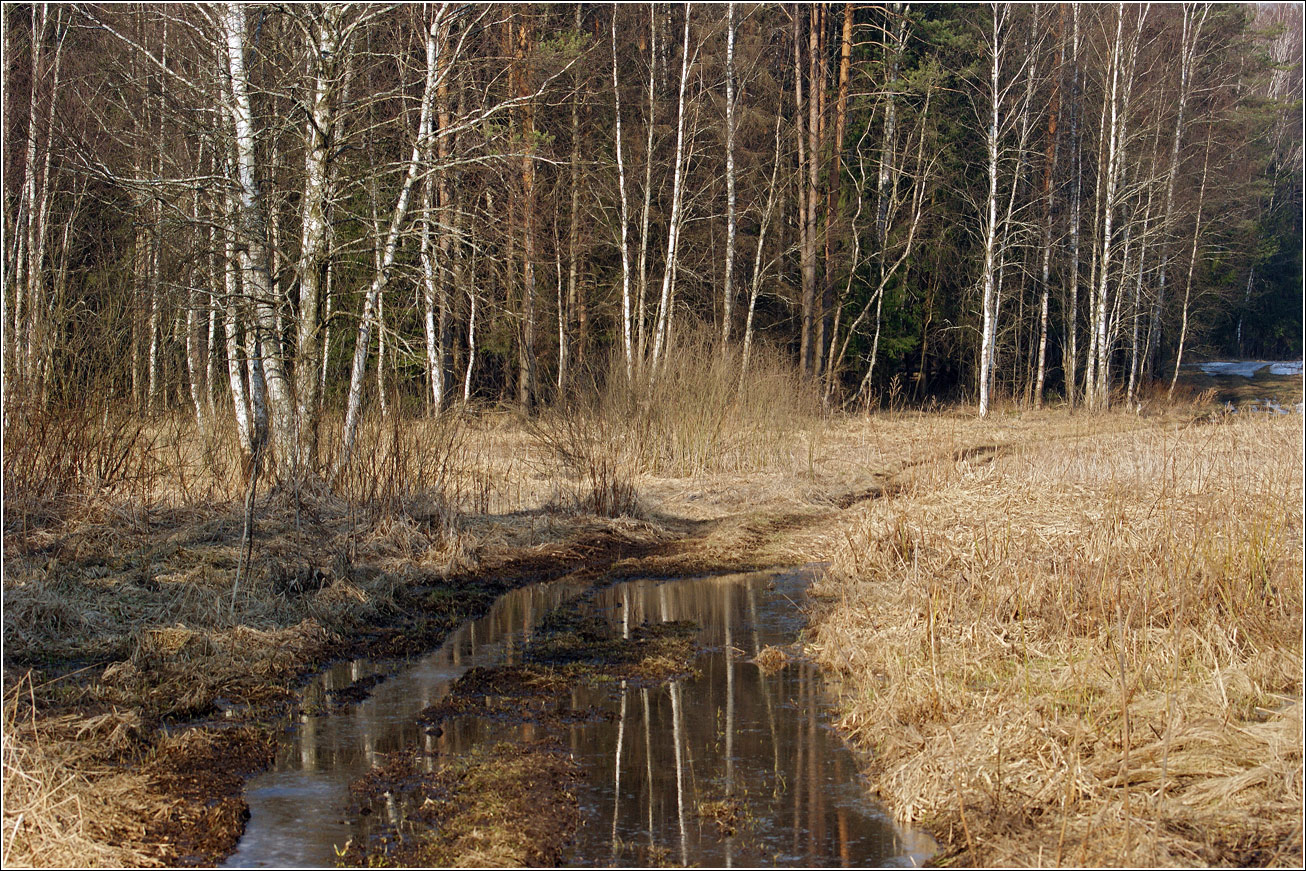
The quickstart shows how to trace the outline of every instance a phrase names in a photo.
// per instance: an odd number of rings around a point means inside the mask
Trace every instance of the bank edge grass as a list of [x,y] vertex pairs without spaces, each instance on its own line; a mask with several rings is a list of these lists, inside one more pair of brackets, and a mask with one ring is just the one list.
[[849,527],[822,588],[832,603],[815,625],[812,646],[827,665],[840,671],[847,694],[842,725],[854,740],[873,749],[872,778],[897,817],[926,824],[943,841],[943,860],[985,865],[1300,864],[1302,855],[1302,419],[1239,415],[1212,422],[1138,427],[1137,419],[1081,418],[1082,433],[1052,442],[1010,442],[1001,454],[916,465],[896,496],[868,503]]

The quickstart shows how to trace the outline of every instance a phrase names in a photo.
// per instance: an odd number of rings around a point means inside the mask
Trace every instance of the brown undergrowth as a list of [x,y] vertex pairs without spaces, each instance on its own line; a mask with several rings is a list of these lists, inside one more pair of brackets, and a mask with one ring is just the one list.
[[[237,583],[243,520],[238,458],[227,433],[200,435],[171,420],[115,426],[97,442],[89,420],[64,421],[58,430],[79,434],[73,458],[56,459],[60,444],[32,447],[46,423],[33,417],[24,433],[11,426],[5,458],[4,627],[4,858],[6,866],[58,864],[129,865],[211,863],[230,850],[243,825],[242,768],[214,766],[207,776],[190,763],[204,757],[203,729],[186,728],[184,750],[175,751],[177,728],[213,720],[222,726],[213,739],[229,740],[229,726],[258,725],[293,698],[296,680],[331,659],[349,655],[404,656],[429,649],[509,588],[590,564],[608,566],[666,539],[652,523],[541,511],[552,486],[523,472],[529,439],[503,415],[441,421],[367,422],[351,468],[333,485],[257,493],[250,562]],[[256,746],[270,747],[270,735],[255,729],[243,754],[257,768]],[[126,454],[111,475],[101,453]]]
[[[695,381],[688,353],[666,377],[697,396],[616,392],[579,411],[578,437],[555,438],[511,414],[493,411],[441,420],[365,420],[352,469],[332,485],[257,492],[251,564],[236,585],[245,480],[230,430],[200,435],[181,421],[11,416],[4,453],[4,864],[144,865],[217,860],[238,834],[240,776],[203,779],[192,762],[228,752],[253,769],[270,744],[260,725],[290,700],[295,681],[335,656],[404,656],[428,649],[510,587],[576,570],[611,578],[762,568],[834,558],[826,590],[837,604],[819,620],[813,643],[853,690],[845,723],[855,739],[877,747],[876,782],[902,816],[931,820],[952,857],[979,863],[1072,861],[1299,862],[1300,834],[1284,822],[1300,811],[1301,420],[1218,418],[1182,407],[1155,416],[1001,412],[980,423],[965,409],[824,419],[779,368],[742,400],[728,360]],[[588,481],[567,455],[617,461]],[[43,433],[67,433],[68,458]],[[767,391],[783,394],[769,415]],[[615,449],[595,432],[625,439]]]
[[898,817],[927,825],[943,846],[937,862],[967,865],[1300,865],[1302,858],[1302,426],[1300,416],[1247,415],[1140,422],[1135,416],[1056,416],[1044,421],[1037,434],[1003,419],[957,426],[977,449],[903,467],[893,492],[858,505],[843,518],[841,540],[826,540],[834,562],[819,590],[829,598],[814,627],[811,646],[843,679],[845,713],[841,725],[854,741],[872,750],[871,780]]
[[395,822],[381,846],[350,843],[341,852],[340,865],[415,867],[541,867],[559,864],[563,848],[581,821],[573,791],[580,772],[560,742],[545,741],[492,744],[432,768],[417,753],[392,754],[368,776],[350,787],[363,806],[394,807],[397,801],[409,810],[401,815],[392,814]]

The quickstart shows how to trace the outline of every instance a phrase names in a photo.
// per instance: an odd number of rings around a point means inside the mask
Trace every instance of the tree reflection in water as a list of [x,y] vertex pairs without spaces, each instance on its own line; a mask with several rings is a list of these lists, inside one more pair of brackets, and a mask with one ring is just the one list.
[[[636,580],[600,593],[597,606],[606,610],[615,632],[658,621],[690,620],[699,623],[699,642],[710,649],[696,661],[698,674],[662,687],[583,687],[576,702],[613,711],[613,720],[572,730],[572,750],[591,777],[581,801],[590,818],[611,822],[583,827],[569,857],[574,864],[592,863],[600,856],[613,864],[646,865],[669,859],[695,865],[822,865],[915,864],[927,858],[932,848],[926,837],[898,829],[869,801],[850,752],[827,724],[828,705],[816,666],[798,657],[780,672],[766,673],[751,660],[767,645],[793,644],[804,623],[799,606],[810,576],[793,572],[665,582]],[[636,717],[643,718],[644,743],[624,740]],[[644,773],[633,780],[620,771]]]
[[[816,667],[800,657],[778,672],[766,673],[752,661],[766,645],[792,645],[804,625],[800,606],[811,574],[791,571],[664,582],[645,580],[615,585],[584,599],[625,639],[640,625],[686,620],[698,624],[699,643],[709,649],[696,660],[697,674],[660,686],[626,681],[576,685],[563,706],[607,712],[607,720],[569,724],[563,733],[587,778],[579,796],[585,819],[567,858],[569,864],[645,865],[672,862],[701,865],[915,865],[933,851],[927,838],[896,827],[870,802],[850,752],[826,725],[827,706]],[[418,714],[448,694],[450,683],[474,665],[516,664],[542,616],[586,592],[583,586],[555,581],[506,594],[485,617],[464,625],[439,650],[401,670],[357,704],[334,705],[338,693],[387,668],[367,661],[342,665],[323,674],[305,693],[304,714],[288,732],[277,767],[247,785],[252,818],[230,865],[334,865],[333,845],[363,838],[382,821],[403,831],[405,807],[388,796],[383,812],[368,818],[341,814],[351,804],[347,786],[392,751],[422,748],[428,771],[443,757],[463,754],[486,742],[535,739],[547,730],[539,725],[471,716],[447,718],[436,731],[420,727]]]

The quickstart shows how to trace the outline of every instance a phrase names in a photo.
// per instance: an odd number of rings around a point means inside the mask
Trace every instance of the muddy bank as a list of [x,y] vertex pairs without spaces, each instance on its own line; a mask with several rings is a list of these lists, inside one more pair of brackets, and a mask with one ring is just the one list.
[[[447,761],[428,773],[416,752],[395,754],[350,788],[360,806],[355,812],[380,817],[392,812],[393,824],[383,825],[365,844],[350,842],[338,851],[337,865],[365,867],[537,867],[558,865],[565,845],[573,836],[580,819],[574,792],[578,776],[575,763],[557,739],[543,739],[531,743],[497,743]],[[397,804],[405,807],[402,813],[391,811]]]
[[[6,544],[5,671],[6,761],[62,787],[8,803],[6,842],[22,845],[27,835],[69,843],[69,859],[101,853],[106,865],[213,864],[231,851],[244,826],[243,778],[265,767],[276,748],[275,724],[296,708],[301,681],[330,663],[364,656],[396,663],[438,647],[452,629],[481,614],[506,590],[569,575],[585,584],[643,573],[650,564],[664,576],[750,564],[751,555],[720,520],[630,519],[532,513],[507,519],[508,534],[486,532],[483,520],[470,519],[470,530],[454,543],[401,522],[379,522],[371,531],[353,532],[346,510],[325,501],[297,510],[272,499],[261,509],[251,570],[233,596],[239,524],[233,511],[145,512],[130,522],[107,517],[28,534],[20,548]],[[228,741],[233,728],[244,728],[239,764],[222,771],[205,767],[206,743]],[[358,702],[371,688],[359,684],[321,702],[335,707]],[[52,804],[49,829],[32,826]],[[55,833],[85,832],[80,842]],[[68,806],[88,808],[68,817]]]
[[[569,865],[732,864],[816,865],[919,861],[933,851],[923,839],[897,829],[867,800],[857,761],[828,725],[829,699],[821,689],[820,671],[796,646],[812,571],[791,570],[676,580],[650,579],[591,585],[563,579],[506,593],[486,617],[465,625],[441,649],[408,664],[356,708],[323,710],[289,725],[274,769],[246,784],[252,819],[229,867],[442,862],[523,861],[519,833],[528,831],[534,855]],[[363,660],[331,671],[312,699],[371,684],[371,663]],[[539,774],[533,781],[561,811],[536,820],[529,800],[522,800],[521,767]],[[559,769],[554,762],[560,749],[570,764]]]
[[[71,530],[43,551],[8,558],[5,603],[5,763],[59,789],[7,794],[6,843],[50,837],[68,844],[69,853],[112,865],[213,864],[232,851],[245,825],[244,780],[270,763],[278,741],[274,726],[298,706],[297,685],[328,663],[363,655],[396,662],[438,646],[453,628],[486,611],[499,595],[515,587],[567,574],[595,578],[657,546],[670,535],[647,524],[559,519],[553,539],[528,547],[485,547],[473,566],[447,574],[359,558],[319,574],[315,589],[286,589],[284,561],[258,556],[243,599],[230,615],[231,591],[222,538],[201,546],[175,544],[203,536],[201,530],[160,528],[138,536],[136,552],[107,557],[89,546],[96,529]],[[355,703],[371,690],[363,684],[323,701],[336,707]],[[60,802],[80,809],[75,816],[44,810]],[[33,829],[35,820],[48,818],[50,829]],[[85,833],[82,843],[56,832]],[[19,573],[29,574],[27,584],[12,583]],[[252,604],[262,619],[249,619]]]

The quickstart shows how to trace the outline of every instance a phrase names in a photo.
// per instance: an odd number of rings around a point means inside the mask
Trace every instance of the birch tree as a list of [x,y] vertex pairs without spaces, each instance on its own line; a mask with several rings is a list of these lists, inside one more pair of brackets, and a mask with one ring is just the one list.
[[378,269],[367,291],[356,339],[346,404],[346,412],[341,448],[332,471],[334,478],[349,461],[356,438],[362,403],[362,388],[366,363],[380,297],[390,280],[412,194],[412,189],[418,177],[422,156],[429,153],[432,109],[440,76],[438,56],[442,23],[450,11],[447,4],[437,8],[425,33],[425,76],[419,104],[417,129],[399,193],[392,212]]

